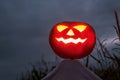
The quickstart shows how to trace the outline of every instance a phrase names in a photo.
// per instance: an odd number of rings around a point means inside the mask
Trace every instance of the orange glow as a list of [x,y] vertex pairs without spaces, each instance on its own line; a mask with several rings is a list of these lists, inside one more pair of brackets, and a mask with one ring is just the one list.
[[67,33],[67,35],[72,36],[74,36],[74,33],[72,29],[70,29]]
[[58,31],[61,32],[65,29],[68,28],[67,26],[63,25],[58,25],[57,28]]
[[56,40],[60,42],[61,41],[66,44],[68,43],[72,43],[76,44],[80,42],[80,43],[84,43],[87,39],[88,38],[83,39],[79,38],[75,39],[71,38],[65,39],[63,37],[61,38],[56,38]]
[[54,25],[50,33],[49,38],[49,42],[51,47],[55,53],[56,54],[61,57],[67,59],[79,59],[89,55],[92,51],[95,45],[96,39],[96,37],[95,32],[91,25],[87,24],[89,23],[79,22],[74,22],[64,21],[66,22],[61,22]]
[[83,32],[86,28],[86,26],[84,25],[79,25],[72,27],[78,30],[78,31]]

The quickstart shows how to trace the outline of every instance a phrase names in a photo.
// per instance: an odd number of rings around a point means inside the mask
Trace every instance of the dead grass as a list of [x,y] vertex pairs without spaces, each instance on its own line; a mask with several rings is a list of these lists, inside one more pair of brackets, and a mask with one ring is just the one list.
[[91,59],[92,57],[96,62],[97,60],[97,63],[102,67],[99,69],[95,67],[93,68],[95,69],[92,68],[94,72],[104,80],[120,80],[120,27],[118,15],[116,9],[114,12],[115,17],[116,25],[114,25],[114,29],[117,35],[117,39],[116,37],[111,43],[115,41],[115,40],[119,40],[118,41],[117,43],[113,43],[117,46],[115,47],[111,50],[112,51],[108,50],[108,49],[105,45],[105,41],[107,40],[99,41],[101,40],[97,39],[98,45],[97,43],[96,49],[97,53],[95,54],[97,54],[97,58],[91,55]]

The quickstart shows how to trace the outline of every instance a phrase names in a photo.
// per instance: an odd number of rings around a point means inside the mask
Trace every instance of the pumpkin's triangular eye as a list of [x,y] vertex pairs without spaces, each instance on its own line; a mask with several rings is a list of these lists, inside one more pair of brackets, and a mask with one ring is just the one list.
[[63,25],[58,25],[57,28],[58,31],[61,32],[65,29],[68,28],[67,26]]
[[86,28],[88,26],[82,25],[79,25],[72,27],[78,30],[78,31],[83,32]]

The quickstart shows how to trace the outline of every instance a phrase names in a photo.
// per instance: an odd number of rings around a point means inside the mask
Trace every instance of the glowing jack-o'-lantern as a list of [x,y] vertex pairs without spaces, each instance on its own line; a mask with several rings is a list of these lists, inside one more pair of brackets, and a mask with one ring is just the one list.
[[49,42],[52,48],[57,55],[63,58],[68,59],[78,59],[86,56],[90,54],[93,49],[93,48],[95,44],[96,39],[95,32],[91,26],[89,24],[81,22],[62,22],[57,24],[53,27],[53,28],[50,33],[49,40]]

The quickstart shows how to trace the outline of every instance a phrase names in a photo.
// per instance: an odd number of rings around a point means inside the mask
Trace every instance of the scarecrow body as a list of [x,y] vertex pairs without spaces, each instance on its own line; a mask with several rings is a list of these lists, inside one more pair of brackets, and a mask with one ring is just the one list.
[[63,61],[51,72],[42,80],[103,80],[101,79],[96,75],[84,66],[78,61],[76,60],[65,60]]

